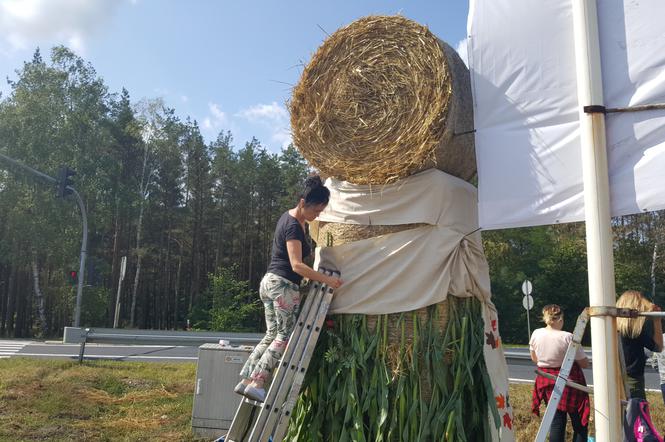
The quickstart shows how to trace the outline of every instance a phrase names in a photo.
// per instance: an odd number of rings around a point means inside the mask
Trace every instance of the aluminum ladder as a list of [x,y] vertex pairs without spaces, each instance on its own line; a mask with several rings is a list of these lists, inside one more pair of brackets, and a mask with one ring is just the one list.
[[[281,442],[285,436],[291,414],[298,398],[304,378],[317,342],[333,296],[333,288],[319,282],[312,282],[281,360],[275,371],[272,382],[263,403],[250,400],[246,398],[242,399],[228,433],[217,440],[217,442]],[[319,268],[319,271],[327,275],[339,277],[339,272]]]
[[[639,316],[654,317],[665,317],[665,312],[639,312],[633,309],[599,306],[601,307],[587,307],[579,316],[573,334],[573,338],[567,349],[563,362],[558,375],[537,435],[534,442],[545,442],[564,389],[567,386],[585,391],[592,395],[591,389],[569,381],[568,377],[572,368],[577,350],[581,345],[581,340],[590,317],[595,316],[605,316],[629,318],[635,318]],[[624,397],[628,396],[628,387],[626,383],[626,369],[622,346],[617,336],[619,358]],[[537,374],[549,377],[553,376],[536,369]],[[622,406],[627,402],[622,401]]]

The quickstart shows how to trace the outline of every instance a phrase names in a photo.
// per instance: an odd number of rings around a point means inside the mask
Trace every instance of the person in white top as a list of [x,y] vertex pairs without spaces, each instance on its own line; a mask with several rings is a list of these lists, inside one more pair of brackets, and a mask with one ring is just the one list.
[[[563,324],[563,312],[559,306],[555,304],[544,306],[542,313],[546,327],[534,330],[530,339],[530,350],[531,358],[536,364],[540,370],[556,376],[559,372],[569,345],[572,341],[572,334],[562,330]],[[569,387],[565,387],[550,429],[550,442],[564,442],[567,413],[570,417],[574,432],[573,442],[581,442],[587,440],[590,409],[588,394]],[[550,399],[555,381],[538,374],[534,385],[532,405],[532,412],[538,416],[541,402],[547,403]],[[568,379],[586,386],[584,375],[581,369],[589,367],[589,361],[582,349],[579,347]]]

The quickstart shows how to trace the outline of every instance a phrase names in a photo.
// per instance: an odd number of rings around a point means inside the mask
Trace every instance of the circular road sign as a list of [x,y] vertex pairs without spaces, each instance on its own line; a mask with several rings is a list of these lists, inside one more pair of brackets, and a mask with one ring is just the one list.
[[533,288],[532,284],[530,280],[524,280],[521,287],[522,291],[524,295],[529,295],[532,293],[533,289]]
[[522,302],[523,306],[526,310],[530,310],[533,308],[534,302],[533,298],[531,295],[527,295],[523,297],[523,301]]

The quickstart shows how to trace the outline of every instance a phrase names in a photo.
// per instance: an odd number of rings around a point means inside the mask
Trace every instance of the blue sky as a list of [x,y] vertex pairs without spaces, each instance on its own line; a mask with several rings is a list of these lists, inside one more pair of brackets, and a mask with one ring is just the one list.
[[197,120],[207,141],[213,140],[221,130],[232,130],[237,149],[255,135],[267,149],[276,152],[290,141],[288,112],[285,105],[304,65],[328,34],[360,17],[372,14],[401,14],[429,27],[437,36],[456,48],[465,39],[468,4],[465,0],[416,1],[378,0],[335,1],[295,0],[272,1],[241,0],[0,0],[0,92],[7,93],[6,77],[15,78],[14,71],[30,58],[38,45],[46,58],[49,48],[57,44],[65,44],[92,64],[113,93],[127,87],[134,102],[144,98],[160,97],[181,116]]

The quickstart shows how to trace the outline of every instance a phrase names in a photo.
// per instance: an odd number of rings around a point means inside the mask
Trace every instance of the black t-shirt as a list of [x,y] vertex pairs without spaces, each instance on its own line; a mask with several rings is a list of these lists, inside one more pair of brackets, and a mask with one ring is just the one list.
[[303,259],[310,255],[311,248],[306,238],[306,234],[298,220],[292,216],[287,211],[282,215],[277,223],[273,241],[271,259],[267,272],[281,276],[296,284],[300,284],[303,277],[293,271],[289,258],[286,243],[289,240],[297,240],[301,242],[302,246],[302,257]]
[[656,343],[653,338],[654,329],[653,328],[653,322],[647,318],[640,334],[637,338],[628,338],[621,335],[621,339],[626,367],[626,373],[632,377],[639,377],[643,375],[646,361],[646,356],[644,352],[644,347],[652,351],[657,351]]

